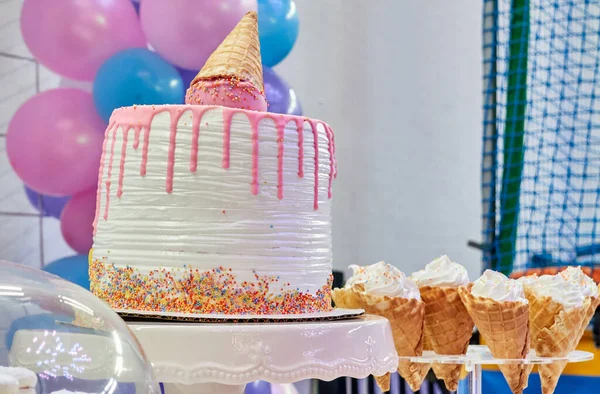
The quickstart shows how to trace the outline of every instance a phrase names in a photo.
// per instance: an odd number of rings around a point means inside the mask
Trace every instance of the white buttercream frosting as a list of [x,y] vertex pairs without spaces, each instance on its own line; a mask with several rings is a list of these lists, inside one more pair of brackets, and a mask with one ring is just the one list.
[[564,306],[567,309],[582,307],[586,298],[583,291],[582,287],[572,282],[567,280],[562,275],[543,275],[535,279],[532,280],[525,285],[538,296],[543,297],[548,297]]
[[[314,294],[328,282],[332,269],[331,200],[327,197],[330,177],[330,155],[326,131],[322,123],[317,126],[318,164],[318,209],[314,210],[315,180],[314,140],[311,126],[305,121],[302,139],[304,175],[299,177],[299,138],[296,124],[290,121],[284,129],[282,174],[283,198],[278,199],[278,135],[273,119],[263,119],[258,126],[258,195],[251,193],[253,149],[251,125],[245,113],[236,113],[231,120],[229,155],[230,168],[223,168],[224,136],[223,108],[215,107],[202,115],[199,134],[197,168],[196,172],[189,171],[192,149],[192,113],[187,109],[178,121],[174,153],[173,192],[168,194],[165,189],[170,136],[170,116],[168,112],[157,113],[153,120],[149,136],[146,176],[140,176],[145,132],[141,133],[139,147],[134,149],[133,129],[124,144],[122,128],[116,135],[112,171],[109,177],[110,155],[105,154],[99,203],[99,216],[93,250],[93,259],[120,267],[131,267],[141,275],[164,267],[176,279],[180,269],[196,269],[201,272],[223,267],[230,269],[238,283],[254,280],[255,275],[277,277],[280,281],[269,290],[276,294],[282,288]],[[121,197],[116,196],[123,147],[126,151]],[[100,278],[101,286],[112,286],[108,278]],[[108,189],[110,193],[106,221],[102,216],[106,209]],[[111,149],[110,141],[105,149]]]
[[501,273],[499,272],[487,269],[483,274],[483,275],[474,282],[471,292],[473,296],[488,298],[498,301],[519,302],[527,303],[527,299],[525,298],[523,285],[516,280],[510,279]]
[[377,296],[383,296],[420,299],[420,293],[415,282],[408,278],[405,274],[395,267],[382,261],[365,267],[352,265],[349,268],[353,270],[353,276],[347,282],[345,287],[350,287],[360,284],[364,286],[364,292]]
[[413,279],[419,287],[428,286],[451,287],[457,287],[469,284],[468,272],[465,267],[452,261],[445,254],[426,265],[424,269],[416,272],[411,275],[411,279]]
[[587,275],[582,271],[580,267],[568,267],[567,269],[559,273],[558,275],[562,276],[565,280],[578,287],[581,289],[582,293],[585,297],[599,297],[599,292],[598,287],[594,280]]

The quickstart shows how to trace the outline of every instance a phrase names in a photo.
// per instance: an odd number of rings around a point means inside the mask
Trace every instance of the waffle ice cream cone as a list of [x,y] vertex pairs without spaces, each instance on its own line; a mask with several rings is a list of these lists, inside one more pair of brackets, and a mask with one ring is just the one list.
[[423,340],[423,350],[426,351],[433,351],[433,347],[432,344],[431,339],[428,335],[426,331],[424,329]]
[[[423,320],[425,309],[424,303],[417,299],[413,299],[397,297],[377,296],[365,293],[359,293],[362,303],[361,307],[368,313],[378,315],[387,318],[390,322],[397,352],[399,356],[418,356],[422,354],[423,348]],[[406,380],[413,391],[415,391],[419,389],[430,368],[429,364],[422,364],[405,361],[400,361],[398,370],[401,376]],[[378,380],[381,381],[385,383],[385,378]]]
[[[472,284],[458,288],[458,291],[461,299],[475,324],[479,330],[494,357],[502,359],[521,359],[525,358],[529,350],[529,304],[520,302],[497,301],[490,298],[476,297],[471,294]],[[499,366],[513,394],[521,394],[527,383],[530,370],[528,366],[520,364],[508,364]]]
[[[431,348],[435,353],[445,355],[465,355],[472,335],[474,324],[458,293],[458,288],[452,287],[437,287],[425,286],[419,288],[422,300],[425,304],[424,327],[426,337],[431,343]],[[433,364],[432,368],[436,376],[443,380],[449,391],[457,391],[462,369],[462,364]]]
[[600,303],[600,285],[594,282],[594,280],[579,267],[571,266],[557,274],[569,283],[564,287],[573,286],[577,287],[583,296],[590,301],[590,303],[585,320],[579,328],[576,336],[579,340],[583,335],[588,325]]
[[[433,347],[431,342],[431,338],[429,337],[428,337],[427,333],[424,328],[423,339],[423,351],[433,351]],[[432,366],[431,363],[430,365],[429,363],[429,370]],[[427,370],[426,375],[430,372],[428,371]],[[425,321],[424,324],[425,326]]]
[[[598,297],[587,297],[582,306],[568,309],[548,296],[540,296],[532,289],[526,286],[525,293],[529,303],[530,310],[529,314],[531,335],[531,348],[535,350],[538,356],[547,357],[565,357],[576,348],[598,304]],[[566,360],[549,364],[543,364],[538,367],[543,394],[552,394],[567,363]]]
[[[553,301],[551,297],[539,297],[533,291],[526,288],[525,292],[530,305],[531,346],[539,357],[564,357],[575,348],[579,340],[578,334],[589,309],[589,298],[582,307],[572,309],[567,311],[560,303]],[[562,361],[556,363],[540,365],[538,369],[540,377],[543,394],[549,394],[553,393],[559,378],[567,363]]]
[[598,296],[593,297],[589,297],[590,303],[587,311],[586,316],[576,336],[578,339],[575,345],[577,346],[589,324],[597,309],[600,305],[600,285],[598,288]]
[[264,91],[263,82],[263,74],[260,49],[258,29],[258,21],[256,12],[248,12],[207,60],[204,66],[192,82],[192,86],[200,80],[207,80],[223,78],[234,78],[240,81],[247,81],[251,83],[260,91]]
[[391,387],[391,374],[387,373],[387,374],[383,376],[375,377],[374,378],[378,386],[381,390],[384,393],[390,391]]
[[361,285],[356,285],[351,287],[337,288],[332,290],[332,298],[334,302],[336,307],[342,308],[355,309],[363,309],[362,302],[359,293],[365,290]]

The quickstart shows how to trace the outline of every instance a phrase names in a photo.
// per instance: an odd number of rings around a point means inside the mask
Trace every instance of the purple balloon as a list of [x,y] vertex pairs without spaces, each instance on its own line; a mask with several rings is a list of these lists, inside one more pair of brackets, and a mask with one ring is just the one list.
[[[189,70],[177,67],[176,68],[180,75],[183,82],[183,86],[186,91],[188,91],[187,90],[191,84],[192,80],[195,78],[198,73],[198,71]],[[185,97],[185,93],[184,91],[184,95]]]
[[269,106],[268,108],[268,112],[302,116],[303,113],[301,105],[293,89],[280,77],[270,68],[263,66],[263,75],[265,92]]
[[[67,378],[63,376],[55,377],[56,378],[51,377],[39,380],[39,384],[41,387],[41,393],[50,393],[65,390],[72,392],[103,392],[107,386],[114,383],[105,380],[87,380],[76,378]],[[112,392],[115,394],[136,394],[136,388],[134,383],[116,382],[116,389]]]
[[245,394],[271,394],[271,384],[265,381],[255,381],[246,385],[245,392]]
[[50,216],[59,219],[62,212],[70,197],[57,197],[49,196],[38,193],[26,186],[24,187],[27,197],[29,201],[38,211],[42,212],[44,216]]

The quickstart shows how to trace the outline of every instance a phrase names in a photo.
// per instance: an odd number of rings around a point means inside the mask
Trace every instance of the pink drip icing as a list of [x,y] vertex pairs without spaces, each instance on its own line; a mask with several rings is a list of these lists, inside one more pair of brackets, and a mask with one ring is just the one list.
[[115,123],[111,122],[107,128],[105,134],[105,138],[103,142],[102,151],[99,169],[98,184],[96,201],[96,205],[95,216],[93,224],[93,235],[96,235],[98,220],[99,220],[100,208],[101,191],[102,181],[106,151],[106,147],[109,135],[113,127],[115,127]]
[[192,139],[190,159],[190,172],[194,173],[197,171],[198,157],[199,145],[199,141],[200,125],[202,117],[205,111],[211,107],[203,107],[202,110],[194,114],[192,121]]
[[251,128],[252,132],[252,175],[251,192],[253,195],[257,195],[259,190],[258,183],[258,153],[259,155],[258,146],[258,129],[259,119],[250,119]]
[[278,149],[278,157],[277,155],[278,163],[278,181],[277,188],[278,192],[277,195],[279,200],[283,199],[283,170],[284,142],[284,131],[286,124],[284,118],[279,118],[276,122],[277,137]]
[[123,195],[123,188],[124,170],[126,154],[128,136],[129,128],[125,128],[123,131],[123,139],[121,151],[121,155],[119,167],[119,174],[117,191],[116,196],[119,198]]
[[148,153],[149,147],[150,125],[145,125],[143,126],[144,134],[144,140],[142,150],[142,157],[140,171],[140,175],[145,177],[147,170]]
[[332,183],[334,176],[334,169],[335,165],[334,161],[333,144],[332,137],[333,133],[331,129],[328,125],[324,124],[324,129],[325,127],[326,134],[328,141],[328,149],[330,157],[330,168],[328,188],[328,198],[331,199],[332,197]]
[[314,156],[314,210],[318,210],[319,203],[318,202],[319,170],[319,158],[318,139],[317,126],[316,122],[311,119],[306,119],[311,126],[313,134]]
[[134,139],[133,148],[137,150],[139,146],[140,136],[142,128],[142,126],[140,125],[136,125],[134,128]]
[[223,168],[228,169],[230,166],[230,142],[231,128],[232,118],[236,111],[232,109],[227,108],[223,108],[223,153],[222,164]]
[[336,158],[335,139],[335,135],[332,129],[327,125],[328,128],[330,133],[332,149],[330,152],[333,162],[334,171],[333,176],[335,180],[337,177],[337,163]]
[[166,188],[167,193],[172,193],[173,189],[174,168],[175,160],[176,136],[178,123],[184,111],[182,109],[178,109],[176,113],[171,110],[170,125],[170,131],[169,144],[167,165]]
[[111,143],[111,147],[107,177],[108,178],[105,183],[106,189],[106,199],[104,215],[103,216],[104,220],[108,220],[108,214],[110,199],[110,191],[111,181],[110,183],[111,176],[114,157],[115,146],[118,127],[117,125],[114,129]]
[[303,135],[304,121],[300,119],[295,119],[296,123],[298,136],[298,177],[303,179],[304,175],[304,166],[303,164],[304,158]]
[[[112,130],[112,137],[108,173],[108,179],[106,183],[106,205],[103,219],[107,220],[110,198],[110,183],[117,131],[119,127],[123,128],[124,132],[117,197],[122,195],[123,170],[126,156],[127,134],[131,125],[135,123],[133,148],[138,149],[141,135],[143,129],[144,135],[140,175],[145,177],[147,169],[149,142],[151,124],[155,115],[162,112],[169,112],[171,117],[169,145],[167,165],[167,173],[166,192],[171,193],[173,188],[174,168],[174,157],[176,142],[177,125],[181,116],[187,111],[192,111],[192,139],[189,170],[194,173],[197,169],[198,151],[198,141],[202,116],[207,110],[216,108],[213,106],[184,105],[186,106],[146,106],[134,107],[134,111],[128,108],[116,110],[106,133],[100,167],[98,201],[100,196],[107,141]],[[259,157],[258,130],[260,121],[268,117],[275,121],[277,131],[278,147],[278,198],[283,198],[283,139],[285,127],[291,121],[295,122],[298,134],[298,175],[301,179],[304,175],[304,166],[303,129],[305,120],[312,126],[314,142],[315,160],[314,183],[314,210],[318,209],[319,163],[319,152],[317,124],[322,123],[325,128],[328,141],[328,148],[330,156],[330,176],[328,192],[330,198],[332,180],[337,174],[335,159],[335,148],[333,131],[325,123],[291,115],[282,115],[231,108],[222,107],[224,127],[223,134],[223,168],[230,168],[230,145],[232,117],[237,113],[242,113],[246,115],[251,125],[252,131],[252,184],[251,191],[253,195],[258,194],[259,185],[258,178],[258,161]],[[99,202],[97,202],[94,229],[96,228],[100,207]]]

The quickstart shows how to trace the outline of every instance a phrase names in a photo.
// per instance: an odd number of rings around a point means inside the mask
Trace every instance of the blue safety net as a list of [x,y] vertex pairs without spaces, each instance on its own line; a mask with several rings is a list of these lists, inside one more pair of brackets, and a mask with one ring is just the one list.
[[484,54],[484,143],[482,173],[484,266],[508,273],[533,268],[578,264],[594,266],[600,262],[600,67],[600,2],[580,0],[484,0],[483,50]]

